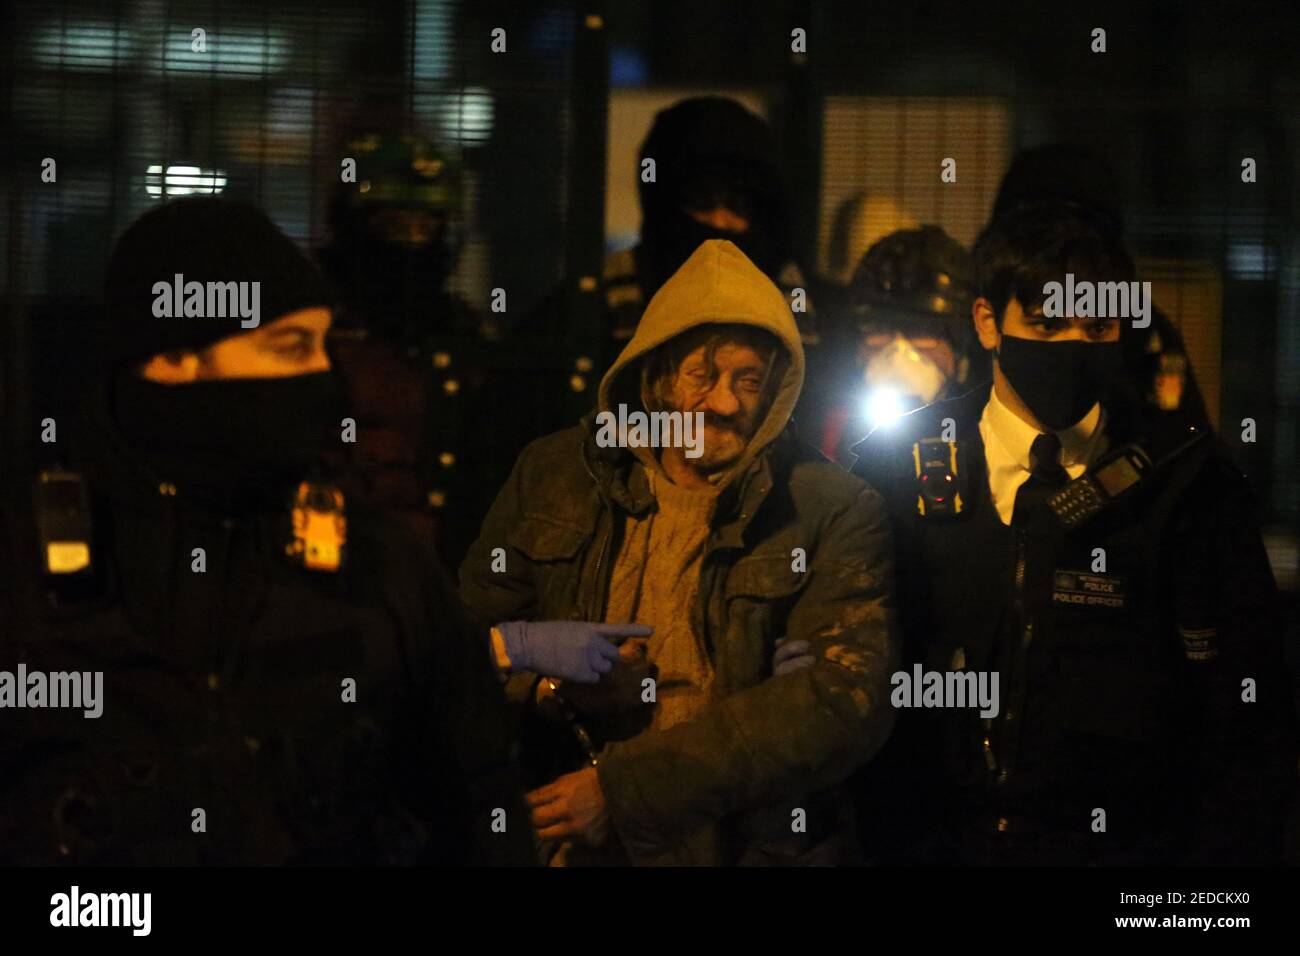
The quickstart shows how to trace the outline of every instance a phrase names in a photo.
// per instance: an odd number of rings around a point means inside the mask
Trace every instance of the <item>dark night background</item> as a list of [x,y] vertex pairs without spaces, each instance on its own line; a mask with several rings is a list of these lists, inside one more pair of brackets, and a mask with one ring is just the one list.
[[[655,110],[682,96],[714,91],[738,96],[771,120],[784,150],[799,262],[832,283],[864,252],[863,237],[892,220],[939,224],[968,245],[987,216],[1000,178],[1017,149],[1059,139],[1087,144],[1110,160],[1122,182],[1127,237],[1158,302],[1181,329],[1216,426],[1260,495],[1276,576],[1295,611],[1300,464],[1300,12],[1294,4],[1139,2],[1123,4],[818,3],[675,0],[582,4],[372,0],[152,0],[145,2],[56,0],[7,5],[0,114],[4,175],[0,185],[0,399],[4,467],[16,474],[37,459],[39,422],[75,397],[80,357],[96,346],[86,332],[110,245],[125,225],[158,200],[158,170],[177,164],[222,171],[224,194],[259,201],[287,233],[314,249],[328,239],[328,205],[347,137],[377,127],[432,136],[459,155],[466,179],[466,244],[452,285],[473,307],[485,310],[493,287],[510,291],[506,338],[485,360],[526,383],[531,402],[463,409],[449,396],[446,416],[473,415],[490,432],[495,416],[514,416],[519,427],[504,431],[484,483],[499,483],[523,440],[569,423],[590,406],[601,370],[598,301],[582,278],[600,275],[602,255],[635,239],[635,152]],[[532,309],[558,290],[566,307],[560,330],[529,327]],[[225,39],[223,56],[198,59],[188,51],[191,28]],[[854,197],[874,200],[845,249],[835,243]],[[942,158],[958,159],[958,183],[939,183]],[[39,181],[44,157],[58,159],[58,185]],[[508,54],[490,53],[490,31],[507,30]],[[793,28],[807,30],[807,55],[789,52]],[[1095,27],[1106,29],[1107,53],[1089,52]],[[1255,444],[1238,440],[1245,417],[1258,423]],[[1257,183],[1241,182],[1242,158],[1257,162]]]

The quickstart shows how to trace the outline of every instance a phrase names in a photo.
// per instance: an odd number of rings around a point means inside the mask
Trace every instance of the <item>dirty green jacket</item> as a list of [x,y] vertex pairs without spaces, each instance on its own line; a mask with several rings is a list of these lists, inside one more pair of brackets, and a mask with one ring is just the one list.
[[[778,398],[721,493],[701,566],[698,597],[688,612],[715,669],[710,703],[698,716],[675,726],[608,743],[597,771],[619,842],[633,862],[683,864],[841,862],[840,850],[852,841],[852,819],[837,786],[880,749],[892,726],[888,684],[898,657],[893,621],[891,545],[883,500],[872,488],[796,441],[786,424],[804,372],[802,350],[785,298],[728,242],[709,242],[680,271],[655,297],[635,337],[602,383],[600,405],[609,409],[639,356],[699,322],[741,321],[770,329],[790,354]],[[598,446],[594,415],[578,426],[535,441],[523,451],[460,569],[461,597],[483,621],[604,619],[611,570],[627,515],[642,515],[655,506],[643,461],[626,448]],[[785,637],[810,641],[813,666],[777,677],[771,672],[776,640]],[[528,720],[536,674],[512,675],[507,693]],[[709,246],[727,246],[708,259]]]

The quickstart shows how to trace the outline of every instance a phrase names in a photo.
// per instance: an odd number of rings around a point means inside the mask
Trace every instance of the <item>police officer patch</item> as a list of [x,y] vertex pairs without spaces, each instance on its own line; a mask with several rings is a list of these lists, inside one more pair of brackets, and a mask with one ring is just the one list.
[[1125,578],[1111,573],[1106,575],[1057,569],[1054,573],[1054,583],[1052,595],[1053,604],[1087,607],[1103,607],[1121,609],[1125,607]]
[[1215,644],[1217,633],[1216,628],[1192,628],[1179,625],[1178,630],[1184,644],[1186,656],[1188,660],[1201,662],[1210,660],[1217,655],[1217,648]]

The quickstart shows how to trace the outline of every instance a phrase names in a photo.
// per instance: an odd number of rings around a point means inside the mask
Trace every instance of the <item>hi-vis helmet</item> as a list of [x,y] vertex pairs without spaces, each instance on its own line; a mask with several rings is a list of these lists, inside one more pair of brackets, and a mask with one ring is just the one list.
[[462,198],[461,167],[451,152],[419,136],[367,133],[348,142],[346,155],[356,160],[356,184],[343,184],[334,212],[337,228],[355,230],[369,234],[372,239],[397,245],[414,247],[437,244],[454,248],[458,241]]
[[928,225],[915,229],[898,230],[877,242],[864,254],[854,273],[849,289],[853,320],[858,332],[870,340],[864,360],[888,348],[893,358],[908,357],[910,343],[924,350],[923,341],[943,338],[951,347],[955,361],[954,380],[965,381],[970,359],[977,350],[971,322],[971,306],[975,297],[974,264],[968,251],[937,226]]

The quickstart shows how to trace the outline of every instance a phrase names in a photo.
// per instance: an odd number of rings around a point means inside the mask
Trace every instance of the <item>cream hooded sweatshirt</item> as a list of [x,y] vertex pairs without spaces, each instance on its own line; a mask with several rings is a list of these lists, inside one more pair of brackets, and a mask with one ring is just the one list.
[[656,669],[656,702],[650,726],[660,730],[689,719],[707,705],[714,671],[701,637],[691,627],[691,611],[698,591],[701,564],[719,494],[752,465],[756,457],[783,431],[800,394],[804,375],[804,356],[796,324],[784,295],[735,245],[722,239],[704,242],[650,301],[633,338],[603,378],[599,392],[599,410],[617,413],[617,405],[626,403],[628,411],[644,410],[640,396],[640,360],[659,345],[699,325],[714,323],[744,324],[768,330],[781,343],[788,357],[771,405],[739,461],[718,475],[708,491],[674,486],[660,466],[655,448],[632,449],[646,471],[657,506],[641,517],[627,516],[622,542],[613,565],[606,621],[645,623],[655,628],[645,648]]

